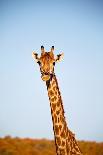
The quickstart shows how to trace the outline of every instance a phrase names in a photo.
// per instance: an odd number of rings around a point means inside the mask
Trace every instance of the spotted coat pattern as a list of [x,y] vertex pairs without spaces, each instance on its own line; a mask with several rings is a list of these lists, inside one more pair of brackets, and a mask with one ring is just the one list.
[[51,111],[53,126],[55,141],[57,155],[82,155],[81,151],[75,138],[75,135],[68,129],[64,114],[63,104],[61,96],[58,85],[57,80],[55,75],[53,75],[50,79],[50,80],[46,82],[48,93],[49,98],[50,102]]

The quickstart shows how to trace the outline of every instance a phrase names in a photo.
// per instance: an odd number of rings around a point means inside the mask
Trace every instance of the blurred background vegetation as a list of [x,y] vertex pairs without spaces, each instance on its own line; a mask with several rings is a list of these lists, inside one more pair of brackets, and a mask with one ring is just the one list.
[[[21,138],[17,138],[19,137],[13,138],[9,136],[7,136],[3,138],[0,138],[0,155],[56,155],[55,151],[55,147],[54,142],[53,140],[41,139],[37,139],[23,138],[25,139]],[[81,149],[84,155],[103,155],[103,142],[99,143],[95,142],[80,141],[78,142]]]

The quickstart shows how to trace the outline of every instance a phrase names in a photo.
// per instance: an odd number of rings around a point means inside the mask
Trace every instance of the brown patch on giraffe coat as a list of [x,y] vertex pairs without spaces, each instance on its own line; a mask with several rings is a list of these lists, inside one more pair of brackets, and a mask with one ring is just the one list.
[[54,102],[54,98],[55,97],[51,98],[51,102]]
[[65,129],[63,129],[63,131],[61,133],[61,137],[65,139],[66,137]]
[[53,112],[55,112],[56,108],[56,104],[53,103],[51,104]]
[[56,141],[59,146],[61,145],[61,142],[60,137],[56,137]]
[[62,140],[62,146],[64,147],[66,143],[64,143],[66,142]]
[[61,131],[62,127],[62,125],[55,125],[55,130],[57,135],[59,135]]
[[68,129],[67,131],[67,125],[65,121],[64,126],[64,128],[67,133]]
[[55,102],[57,99],[57,97],[55,95],[52,99],[51,97],[51,102]]
[[57,107],[60,107],[60,102],[58,101],[57,103]]
[[58,116],[58,124],[60,122],[60,118]]
[[60,120],[63,124],[64,120],[64,118],[61,114],[60,116]]
[[65,155],[66,154],[65,149],[60,149],[60,155]]
[[61,132],[62,126],[62,125],[59,125],[59,129]]
[[51,90],[48,92],[49,96],[53,96],[54,94],[55,93]]
[[57,91],[57,89],[55,85],[52,89],[54,90],[52,91]]
[[57,110],[56,113],[58,116],[60,112],[60,110]]
[[57,107],[61,107],[63,109],[62,101],[61,100],[60,96],[58,96],[58,99],[56,105],[57,103]]
[[54,98],[55,102],[57,99],[57,97],[55,95]]
[[54,122],[57,123],[57,117],[55,113],[53,117],[54,118]]
[[49,88],[48,86],[49,90],[51,89],[51,85],[49,83]]
[[57,97],[58,92],[56,91],[54,91],[54,92]]
[[55,125],[55,129],[56,135],[59,135],[59,129],[58,125]]

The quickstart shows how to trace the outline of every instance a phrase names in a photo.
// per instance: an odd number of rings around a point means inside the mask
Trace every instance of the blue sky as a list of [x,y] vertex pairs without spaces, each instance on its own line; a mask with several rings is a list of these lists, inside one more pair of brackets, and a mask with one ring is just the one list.
[[55,47],[55,54],[62,52],[64,52],[64,60],[56,65],[55,69],[64,104],[65,114],[69,128],[76,134],[76,138],[82,140],[88,140],[103,141],[103,68],[103,2],[99,0],[73,0],[55,0],[49,1],[36,0],[32,1],[16,0],[1,0],[0,3],[0,76],[0,137],[8,135],[21,137],[42,138],[46,138],[53,139],[52,121],[50,111],[49,101],[45,84],[41,79],[38,65],[34,62],[31,56],[32,50],[37,51],[40,55],[40,46],[43,45],[48,52],[53,44]]

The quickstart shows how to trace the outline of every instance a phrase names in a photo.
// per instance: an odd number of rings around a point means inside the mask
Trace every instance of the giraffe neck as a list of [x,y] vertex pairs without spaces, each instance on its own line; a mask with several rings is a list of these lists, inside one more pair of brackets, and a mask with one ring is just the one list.
[[53,126],[55,140],[56,150],[57,155],[82,155],[77,142],[76,141],[73,133],[68,129],[65,118],[64,113],[63,104],[61,96],[59,89],[57,80],[55,75],[52,75],[50,79],[46,82],[48,93],[49,98],[50,102],[51,111]]

